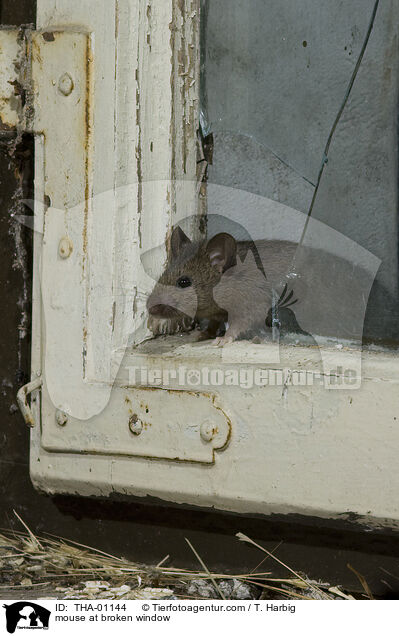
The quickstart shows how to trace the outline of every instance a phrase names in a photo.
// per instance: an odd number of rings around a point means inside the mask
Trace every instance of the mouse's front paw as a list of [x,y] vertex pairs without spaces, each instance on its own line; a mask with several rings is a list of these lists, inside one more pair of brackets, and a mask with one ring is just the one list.
[[225,334],[227,335],[221,337],[217,337],[213,342],[212,345],[216,347],[222,347],[227,344],[231,344],[235,339],[232,335],[229,335]]

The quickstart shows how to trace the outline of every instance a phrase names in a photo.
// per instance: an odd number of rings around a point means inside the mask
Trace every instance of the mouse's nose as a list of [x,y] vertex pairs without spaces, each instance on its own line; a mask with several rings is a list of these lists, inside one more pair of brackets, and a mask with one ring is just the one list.
[[163,304],[156,304],[149,308],[149,315],[165,318],[169,318],[176,317],[179,313],[177,310],[170,306]]
[[149,314],[152,315],[161,315],[164,305],[158,304],[157,304],[150,307],[149,308]]

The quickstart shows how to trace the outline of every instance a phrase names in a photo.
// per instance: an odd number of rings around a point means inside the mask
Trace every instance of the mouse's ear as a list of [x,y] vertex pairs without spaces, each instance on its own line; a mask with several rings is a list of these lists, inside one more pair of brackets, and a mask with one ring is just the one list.
[[173,230],[170,239],[170,248],[171,254],[174,258],[178,257],[183,247],[191,242],[190,240],[179,226],[176,226]]
[[209,242],[207,246],[207,250],[210,259],[211,265],[217,269],[221,273],[225,271],[236,264],[236,258],[237,246],[234,237],[226,233],[220,233],[213,237]]

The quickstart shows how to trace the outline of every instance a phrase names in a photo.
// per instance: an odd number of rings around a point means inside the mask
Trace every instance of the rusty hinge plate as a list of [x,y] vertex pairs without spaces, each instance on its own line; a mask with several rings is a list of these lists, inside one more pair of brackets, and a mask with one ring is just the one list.
[[84,422],[66,415],[62,419],[59,412],[49,405],[49,400],[43,399],[43,422],[42,445],[45,450],[51,452],[77,454],[131,457],[145,457],[153,459],[163,459],[212,464],[215,460],[215,451],[222,451],[227,447],[231,434],[231,423],[229,418],[219,406],[214,395],[173,390],[135,389],[118,388],[114,387],[109,404],[101,414]]
[[[88,96],[87,72],[91,60],[90,47],[90,33],[77,31],[49,30],[38,31],[23,27],[19,29],[0,29],[0,131],[12,129],[24,132],[44,133],[51,123],[51,118],[47,120],[46,105],[51,104],[53,108],[53,117],[57,117],[58,124],[62,122],[62,112],[67,104],[62,104],[62,97],[68,97],[77,103],[87,106]],[[57,101],[59,108],[54,108]]]

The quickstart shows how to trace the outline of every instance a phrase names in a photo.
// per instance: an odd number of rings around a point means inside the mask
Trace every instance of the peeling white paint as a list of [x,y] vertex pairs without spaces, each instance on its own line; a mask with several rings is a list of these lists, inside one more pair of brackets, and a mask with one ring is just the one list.
[[[335,518],[353,513],[370,525],[399,525],[397,448],[399,444],[399,364],[396,356],[381,352],[364,352],[362,388],[356,390],[326,391],[323,386],[291,386],[287,375],[285,386],[183,390],[179,387],[141,388],[127,385],[126,368],[141,364],[153,369],[185,365],[193,370],[224,365],[221,352],[206,345],[185,345],[162,356],[147,350],[128,352],[114,388],[101,413],[83,422],[71,416],[64,427],[57,426],[55,408],[67,405],[73,394],[84,417],[107,385],[104,380],[114,352],[124,343],[134,309],[139,319],[144,313],[145,293],[149,283],[140,267],[140,250],[161,242],[174,221],[196,209],[195,156],[198,55],[198,13],[195,1],[85,0],[38,0],[38,29],[69,28],[68,41],[76,49],[77,95],[89,97],[78,84],[85,76],[91,101],[96,94],[106,97],[91,102],[92,114],[77,103],[69,115],[66,102],[59,100],[69,127],[54,129],[54,105],[60,97],[45,86],[40,64],[45,61],[47,77],[54,71],[54,82],[66,70],[57,56],[46,56],[45,50],[53,43],[40,40],[34,58],[34,79],[41,95],[36,94],[36,198],[51,197],[53,206],[45,213],[45,234],[35,233],[35,260],[32,373],[41,374],[44,360],[61,404],[49,394],[49,381],[32,403],[36,419],[42,423],[33,430],[31,446],[31,474],[36,487],[50,493],[66,492],[98,497],[116,492],[139,496],[149,495],[173,502],[207,506],[244,513],[300,513]],[[319,364],[304,346],[281,348],[286,369],[301,368],[316,376]],[[39,262],[42,255],[54,311],[61,309],[58,329],[49,330],[41,307]],[[82,193],[94,193],[93,207],[75,216],[64,212],[59,218],[55,209],[83,202]],[[58,240],[67,234],[74,246],[69,260],[57,261]],[[335,348],[327,352],[344,368],[351,368],[353,351]],[[216,424],[217,437],[209,442],[200,437],[201,426],[209,421]],[[78,383],[69,394],[69,368],[81,366]],[[142,434],[134,436],[128,426],[133,415],[144,423]],[[92,61],[82,69],[83,51],[91,50]],[[242,364],[242,353],[230,356],[229,364]],[[102,193],[117,190],[117,200]],[[37,230],[43,222],[39,213],[35,219]],[[67,283],[63,271],[67,271],[73,283]],[[79,126],[85,138],[77,140]],[[115,302],[119,293],[125,302]]]

